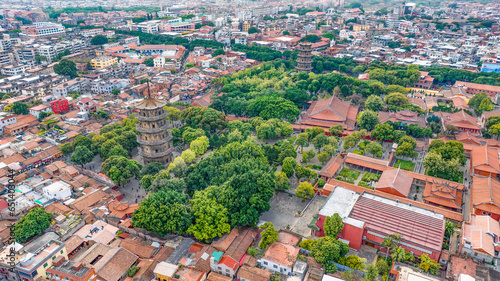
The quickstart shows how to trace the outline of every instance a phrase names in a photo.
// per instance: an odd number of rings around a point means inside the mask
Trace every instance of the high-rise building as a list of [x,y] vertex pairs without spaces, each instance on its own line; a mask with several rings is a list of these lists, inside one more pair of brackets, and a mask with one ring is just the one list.
[[313,58],[311,46],[312,44],[306,40],[305,41],[300,43],[298,49],[298,53],[296,63],[297,63],[296,68],[298,71],[302,71],[311,72],[313,68],[312,65],[312,56]]
[[167,164],[172,161],[172,155],[173,147],[170,141],[172,138],[172,133],[166,130],[171,128],[170,122],[166,120],[168,113],[163,107],[167,104],[163,101],[153,98],[149,95],[135,107],[139,110],[139,114],[135,117],[141,122],[135,126],[141,135],[137,136],[137,140],[140,145],[139,149],[139,153],[142,157],[145,165],[152,162],[158,162],[166,165]]

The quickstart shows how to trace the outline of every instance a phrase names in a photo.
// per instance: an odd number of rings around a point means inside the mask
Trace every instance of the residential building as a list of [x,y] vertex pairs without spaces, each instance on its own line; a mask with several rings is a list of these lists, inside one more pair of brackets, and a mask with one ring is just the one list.
[[116,64],[118,63],[118,59],[117,57],[105,56],[101,56],[91,60],[91,62],[92,68],[97,69],[105,68]]
[[428,72],[422,71],[420,71],[421,76],[420,77],[419,81],[417,81],[414,85],[415,88],[427,89],[431,89],[433,85],[434,78],[428,75]]
[[16,115],[9,115],[5,114],[7,115],[2,115],[0,119],[0,134],[4,132],[4,128],[5,126],[13,124],[17,122]]
[[80,263],[75,263],[67,260],[62,256],[58,256],[53,262],[51,267],[46,270],[48,279],[51,281],[69,280],[76,281],[97,281],[97,276],[93,268],[85,266]]
[[88,97],[84,97],[75,102],[74,107],[80,110],[80,112],[88,112],[86,113],[94,112],[98,109],[97,108],[98,103],[90,98]]
[[47,186],[43,187],[42,191],[45,196],[51,199],[60,200],[69,199],[72,195],[72,191],[71,186],[67,183],[63,181],[57,181]]
[[242,265],[239,270],[238,269],[237,276],[238,280],[243,281],[268,281],[271,279],[272,273],[268,270],[260,269],[262,268],[253,267],[246,265]]
[[228,256],[223,256],[223,253],[219,251],[214,251],[210,259],[210,263],[212,271],[216,272],[223,275],[230,277],[234,276],[239,266],[238,262],[236,261],[232,258]]
[[39,278],[47,278],[46,270],[51,267],[54,260],[59,256],[61,256],[68,259],[64,243],[58,240],[59,236],[53,232],[47,232],[24,247],[21,251],[25,253],[19,257],[19,263],[15,266],[22,281],[33,281]]
[[57,85],[52,89],[52,94],[56,97],[65,97],[74,92],[79,93],[84,92],[88,90],[90,85],[90,80],[86,78],[83,78],[79,77]]
[[186,267],[183,268],[178,270],[170,280],[175,281],[203,281],[205,280],[207,276],[207,272],[203,271],[200,271],[192,268]]
[[70,110],[68,100],[65,98],[61,96],[58,98],[50,102],[52,110],[55,114],[58,114],[62,112],[66,112]]
[[155,276],[155,280],[160,281],[170,281],[171,279],[177,271],[179,266],[164,261],[157,264],[153,272],[154,272]]
[[30,39],[34,39],[50,37],[56,37],[65,35],[65,30],[63,25],[61,24],[49,22],[36,22],[32,24],[34,25],[20,27],[22,31],[21,36],[25,36]]
[[297,247],[279,242],[274,242],[269,246],[261,260],[261,264],[264,268],[287,275],[292,273],[292,269],[295,262],[299,253],[299,248]]
[[460,253],[465,254],[469,257],[478,262],[486,262],[491,263],[498,256],[498,252],[499,243],[498,238],[500,234],[500,223],[490,216],[484,215],[476,215],[472,214],[470,220],[470,221],[464,224],[460,244]]
[[500,90],[500,86],[495,86],[483,84],[472,83],[468,82],[456,81],[453,87],[461,87],[465,88],[467,93],[473,95],[482,93],[486,93],[490,99],[493,103],[498,103],[499,101]]
[[52,112],[52,108],[51,107],[46,105],[41,104],[36,106],[35,106],[28,109],[31,115],[33,115],[35,118],[39,119],[41,113],[43,112],[48,113]]

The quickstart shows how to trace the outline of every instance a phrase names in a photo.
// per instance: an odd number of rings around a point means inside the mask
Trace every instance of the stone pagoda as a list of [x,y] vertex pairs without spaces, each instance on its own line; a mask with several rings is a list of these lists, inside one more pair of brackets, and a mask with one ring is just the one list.
[[312,44],[306,40],[305,41],[300,43],[298,48],[298,52],[296,62],[297,63],[296,68],[298,71],[302,71],[311,72],[313,68],[312,65],[312,47],[311,49]]
[[173,147],[171,143],[172,135],[168,130],[171,129],[171,124],[166,118],[168,114],[167,110],[164,109],[166,102],[156,99],[151,97],[149,91],[149,82],[148,85],[148,96],[135,107],[140,110],[136,117],[141,122],[136,125],[136,129],[142,134],[136,137],[139,144],[139,154],[143,159],[145,165],[152,162],[158,162],[166,165],[172,161],[172,157]]

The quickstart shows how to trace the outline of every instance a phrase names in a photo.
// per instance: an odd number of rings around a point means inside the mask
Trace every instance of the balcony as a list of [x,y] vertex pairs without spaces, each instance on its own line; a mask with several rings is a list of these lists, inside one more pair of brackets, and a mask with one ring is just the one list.
[[136,119],[140,121],[157,121],[163,119],[164,119],[168,116],[168,112],[166,110],[164,113],[160,115],[147,117],[145,116],[136,115]]
[[155,128],[144,128],[140,127],[140,124],[136,124],[136,129],[141,133],[158,133],[166,130],[169,129],[169,123],[166,123],[165,125]]
[[151,145],[149,146],[155,145],[159,145],[167,142],[171,140],[171,138],[172,138],[170,134],[168,134],[167,137],[159,140],[144,140],[139,136],[137,136],[137,142],[142,145]]
[[140,150],[139,155],[144,156],[142,157],[153,158],[157,158],[165,156],[172,153],[173,149],[171,148],[172,149],[168,149],[162,152],[154,153],[149,153],[141,151]]

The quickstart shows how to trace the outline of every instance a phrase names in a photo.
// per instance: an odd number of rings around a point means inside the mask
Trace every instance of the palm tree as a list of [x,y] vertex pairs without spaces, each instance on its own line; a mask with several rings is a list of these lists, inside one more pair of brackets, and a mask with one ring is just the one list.
[[386,255],[385,259],[387,260],[390,249],[391,248],[394,246],[394,242],[390,236],[387,236],[384,240],[381,245],[385,247],[386,247],[387,251],[386,250]]

